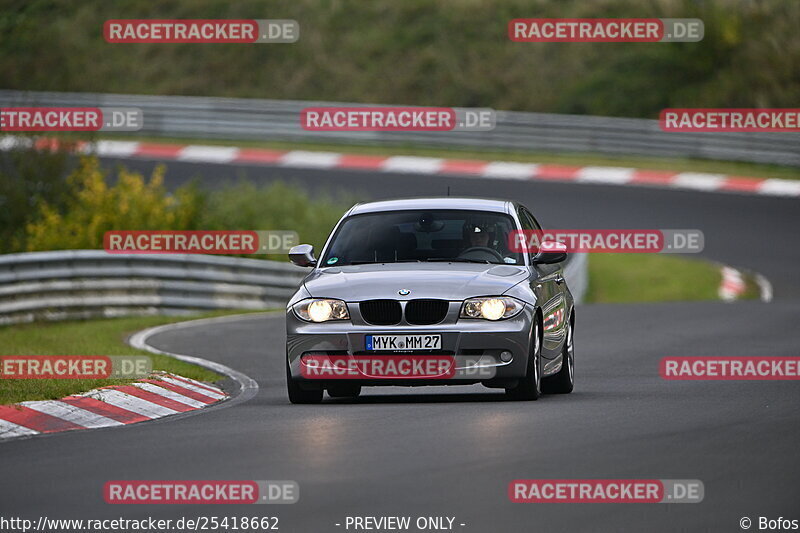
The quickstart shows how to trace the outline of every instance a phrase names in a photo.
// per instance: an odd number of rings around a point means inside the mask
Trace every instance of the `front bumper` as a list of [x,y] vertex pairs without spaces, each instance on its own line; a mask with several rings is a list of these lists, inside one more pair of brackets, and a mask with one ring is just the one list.
[[[359,379],[363,385],[443,385],[481,383],[491,386],[511,386],[526,374],[534,312],[533,308],[527,304],[518,315],[508,319],[497,321],[470,319],[458,319],[461,303],[452,301],[446,317],[441,323],[433,325],[412,325],[404,322],[390,326],[379,326],[367,324],[358,313],[358,304],[348,303],[351,320],[316,323],[305,322],[297,317],[291,308],[287,309],[286,319],[287,331],[287,356],[291,375],[294,379],[307,382],[318,381],[304,378],[301,371],[301,356],[306,355],[370,355],[376,357],[383,355],[426,355],[420,351],[409,352],[393,351],[367,352],[365,335],[441,334],[441,348],[429,355],[456,355],[456,376],[443,379]],[[500,360],[500,353],[504,351],[512,352],[511,360],[507,362]]]

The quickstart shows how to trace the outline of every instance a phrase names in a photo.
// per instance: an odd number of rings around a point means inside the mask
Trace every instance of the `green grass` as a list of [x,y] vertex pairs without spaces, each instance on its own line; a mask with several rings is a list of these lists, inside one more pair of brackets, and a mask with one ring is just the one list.
[[612,166],[680,172],[703,172],[762,178],[776,178],[800,180],[800,167],[790,167],[731,161],[722,161],[680,158],[662,158],[638,156],[617,156],[582,153],[544,153],[532,151],[513,151],[427,147],[407,145],[389,145],[373,146],[351,145],[339,143],[263,141],[141,137],[127,135],[107,136],[103,139],[126,140],[160,143],[217,145],[280,150],[297,149],[315,151],[327,151],[376,155],[403,155],[463,159],[494,160],[580,166]]
[[[585,301],[595,303],[622,303],[645,302],[718,300],[717,292],[722,279],[719,265],[706,261],[669,255],[643,254],[592,254],[589,259],[589,286]],[[758,290],[753,278],[746,274],[747,289],[742,299],[758,298]]]
[[[125,337],[137,331],[150,327],[187,320],[187,317],[176,317],[150,316],[50,323],[39,323],[0,327],[0,355],[147,355],[151,357],[153,369],[167,371],[201,381],[215,382],[222,378],[218,373],[166,356],[134,349],[124,342]],[[103,386],[128,383],[132,380],[117,379],[97,380],[72,380],[38,379],[12,380],[0,380],[0,404],[10,404],[28,400],[42,400],[55,399]],[[232,310],[200,314],[192,319],[233,314]]]

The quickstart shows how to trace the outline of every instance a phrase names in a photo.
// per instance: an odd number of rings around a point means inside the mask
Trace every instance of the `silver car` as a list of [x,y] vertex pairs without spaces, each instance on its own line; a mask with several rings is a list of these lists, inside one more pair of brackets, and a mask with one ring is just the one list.
[[536,400],[543,393],[571,393],[574,381],[574,301],[562,274],[567,250],[559,243],[543,243],[536,253],[514,250],[509,236],[542,229],[527,208],[512,201],[449,197],[404,199],[357,204],[348,211],[336,225],[317,259],[310,244],[295,246],[288,255],[294,264],[312,268],[288,303],[286,311],[287,345],[286,374],[289,400],[293,403],[319,403],[326,389],[330,397],[358,397],[363,386],[405,386],[477,384],[503,389],[511,399]]

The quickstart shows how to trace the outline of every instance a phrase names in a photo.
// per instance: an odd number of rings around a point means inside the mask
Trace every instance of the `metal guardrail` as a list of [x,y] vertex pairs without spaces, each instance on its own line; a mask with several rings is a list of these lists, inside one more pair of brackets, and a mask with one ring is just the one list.
[[0,89],[0,106],[76,106],[139,107],[144,113],[144,127],[139,133],[145,135],[189,138],[337,142],[353,144],[404,144],[502,150],[521,150],[543,152],[596,153],[611,155],[632,155],[713,159],[800,166],[800,133],[681,133],[661,131],[656,120],[498,111],[496,128],[488,132],[313,132],[301,129],[299,115],[304,107],[345,105],[354,107],[362,105],[325,102],[227,98],[12,91]]
[[[182,314],[192,310],[213,309],[264,309],[284,306],[308,270],[283,262],[219,256],[189,255],[109,254],[102,250],[68,250],[0,255],[0,325],[40,321],[150,314]],[[577,254],[570,259],[564,274],[577,300],[584,294],[587,280],[585,254]]]
[[194,255],[109,254],[102,250],[70,250],[0,255],[0,324],[81,318],[143,314],[178,314],[201,309],[261,309],[284,306],[307,271],[288,263],[242,258]]

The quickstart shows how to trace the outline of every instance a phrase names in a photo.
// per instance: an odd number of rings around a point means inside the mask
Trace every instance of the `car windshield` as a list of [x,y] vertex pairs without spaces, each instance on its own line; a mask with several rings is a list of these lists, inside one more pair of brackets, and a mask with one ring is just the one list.
[[525,264],[522,254],[509,251],[507,239],[510,231],[515,229],[513,218],[503,213],[469,210],[405,210],[355,215],[347,218],[338,229],[320,263],[321,267],[374,263],[419,262],[462,262],[492,264]]

